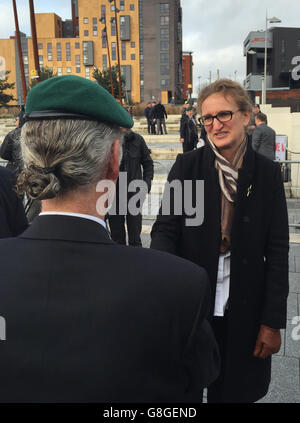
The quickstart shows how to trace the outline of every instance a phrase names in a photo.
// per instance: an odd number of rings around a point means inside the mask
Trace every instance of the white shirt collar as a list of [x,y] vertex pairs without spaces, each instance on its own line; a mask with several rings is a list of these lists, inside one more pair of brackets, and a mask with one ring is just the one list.
[[87,219],[94,221],[97,223],[102,225],[105,229],[107,229],[106,224],[101,218],[97,218],[97,217],[85,214],[76,213],[62,212],[42,212],[38,215],[40,216],[47,215],[60,215],[76,217]]

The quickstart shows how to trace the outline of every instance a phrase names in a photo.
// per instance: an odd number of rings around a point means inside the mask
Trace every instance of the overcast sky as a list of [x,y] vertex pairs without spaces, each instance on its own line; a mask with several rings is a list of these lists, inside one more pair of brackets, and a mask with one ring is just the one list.
[[[243,55],[243,42],[249,32],[253,30],[264,30],[265,24],[266,9],[268,9],[268,17],[276,17],[281,19],[282,23],[276,25],[287,27],[300,27],[300,4],[298,0],[214,0],[181,0],[183,12],[183,50],[194,51],[194,93],[196,93],[199,85],[208,82],[209,73],[211,69],[213,81],[216,77],[218,68],[222,77],[230,77],[234,79],[236,70],[237,81],[243,82],[245,75],[245,59]],[[71,18],[71,0],[34,0],[35,12],[55,12],[64,19]],[[0,38],[7,38],[15,32],[11,0],[0,0]],[[20,30],[30,36],[30,27],[28,5],[28,0],[17,0]]]

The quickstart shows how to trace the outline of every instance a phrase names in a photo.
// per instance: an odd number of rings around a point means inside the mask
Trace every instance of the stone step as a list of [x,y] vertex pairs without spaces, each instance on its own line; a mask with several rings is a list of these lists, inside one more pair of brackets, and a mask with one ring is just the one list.
[[178,154],[182,153],[182,149],[180,148],[176,149],[156,148],[152,148],[151,151],[151,155],[152,159],[169,160],[175,160]]
[[143,137],[148,145],[150,144],[169,143],[174,143],[178,142],[180,137],[179,133],[170,133],[172,134],[162,135],[152,135],[154,134],[148,135],[150,134],[143,135]]

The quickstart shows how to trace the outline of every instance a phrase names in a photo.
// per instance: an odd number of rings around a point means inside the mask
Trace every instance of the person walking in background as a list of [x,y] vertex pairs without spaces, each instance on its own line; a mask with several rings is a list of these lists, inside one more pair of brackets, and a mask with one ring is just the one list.
[[151,105],[151,107],[149,113],[149,117],[151,133],[152,135],[156,135],[156,124],[155,109],[156,103],[154,100]]
[[[179,154],[168,176],[169,183],[175,180],[192,182],[190,202],[195,205],[200,202],[203,206],[203,219],[187,227],[184,220],[189,217],[185,205],[181,204],[182,215],[176,214],[172,209],[168,216],[164,211],[163,203],[153,227],[151,247],[181,256],[205,268],[208,272],[211,285],[210,319],[221,353],[222,366],[219,378],[208,389],[208,403],[244,403],[255,402],[267,394],[271,377],[271,356],[279,351],[281,344],[280,329],[286,328],[288,287],[288,263],[289,237],[287,207],[280,166],[252,150],[250,137],[246,134],[251,112],[251,104],[248,94],[239,83],[226,79],[219,79],[201,91],[198,100],[201,121],[207,131],[208,142],[205,146],[187,154]],[[204,183],[202,194],[198,184],[199,180]]]
[[154,117],[156,118],[157,126],[157,134],[159,134],[163,135],[163,128],[164,130],[164,134],[167,134],[165,119],[167,119],[167,115],[165,107],[160,102],[157,103],[154,109]]
[[197,124],[195,118],[194,119],[195,110],[192,106],[188,106],[186,110],[185,114],[182,115],[180,123],[180,141],[183,146],[183,152],[192,151],[197,145],[198,139],[198,135]]
[[259,104],[255,104],[252,108],[252,112],[251,114],[249,123],[247,129],[247,134],[251,136],[256,126],[255,119],[256,116],[259,112],[260,114],[260,108]]
[[[146,182],[149,194],[154,174],[153,162],[148,148],[143,137],[129,129],[124,136],[123,150],[123,154],[119,169],[127,179],[127,183],[126,190],[131,182],[137,180],[142,180]],[[109,223],[112,239],[119,244],[126,245],[125,217],[128,235],[128,244],[132,246],[142,246],[141,238],[142,222],[142,204],[139,204],[140,209],[140,213],[132,215],[128,209],[128,203],[135,193],[128,193],[126,204],[119,204],[119,179],[117,182],[115,199],[117,203],[116,208],[117,213],[113,215],[109,215]],[[120,209],[124,211],[121,214]]]
[[151,134],[151,130],[150,113],[152,105],[151,103],[148,103],[145,109],[144,110],[144,116],[146,117],[147,121],[147,128],[148,134]]
[[252,146],[254,150],[263,155],[271,160],[275,160],[276,146],[276,134],[274,130],[267,125],[267,116],[260,112],[255,116],[255,120],[256,126],[252,134]]

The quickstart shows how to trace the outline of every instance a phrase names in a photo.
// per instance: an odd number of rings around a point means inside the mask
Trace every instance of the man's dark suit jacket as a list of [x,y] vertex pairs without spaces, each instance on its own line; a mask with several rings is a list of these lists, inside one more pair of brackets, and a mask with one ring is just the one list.
[[[15,180],[14,174],[10,171],[0,166],[0,238],[12,237],[16,236],[20,234],[26,229],[28,225],[23,205],[21,199],[19,198],[14,190]],[[0,312],[1,315],[1,309]]]
[[[57,216],[39,216],[20,237],[0,240],[1,273],[0,294],[0,315],[6,319],[6,340],[0,342],[0,402],[153,402],[200,401],[202,388],[212,382],[218,375],[219,357],[214,337],[210,327],[205,318],[209,302],[209,285],[206,273],[201,267],[175,256],[146,249],[120,246],[113,242],[104,228],[95,222],[81,217]],[[16,266],[15,257],[19,260]]]
[[276,144],[276,134],[274,130],[265,124],[257,125],[252,134],[252,148],[259,153],[263,155],[271,160],[275,160]]

